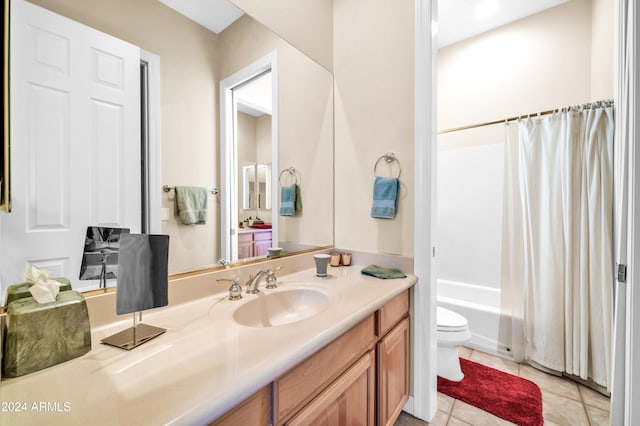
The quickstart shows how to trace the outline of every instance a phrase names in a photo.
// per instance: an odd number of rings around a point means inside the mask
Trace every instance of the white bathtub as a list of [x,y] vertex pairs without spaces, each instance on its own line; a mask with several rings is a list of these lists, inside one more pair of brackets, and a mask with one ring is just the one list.
[[500,289],[484,286],[439,279],[437,279],[437,304],[460,314],[467,318],[472,337],[466,346],[489,353],[508,357],[510,353],[509,344],[510,338],[502,336],[510,336],[510,322],[503,317],[501,325],[500,298]]

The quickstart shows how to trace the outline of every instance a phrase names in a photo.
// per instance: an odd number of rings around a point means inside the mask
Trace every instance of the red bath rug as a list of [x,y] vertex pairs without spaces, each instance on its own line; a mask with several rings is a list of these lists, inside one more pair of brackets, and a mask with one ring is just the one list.
[[542,401],[541,391],[536,384],[526,379],[519,377],[461,358],[460,362],[464,377],[460,382],[451,381],[438,376],[438,391],[467,403],[511,422],[524,426],[543,426]]

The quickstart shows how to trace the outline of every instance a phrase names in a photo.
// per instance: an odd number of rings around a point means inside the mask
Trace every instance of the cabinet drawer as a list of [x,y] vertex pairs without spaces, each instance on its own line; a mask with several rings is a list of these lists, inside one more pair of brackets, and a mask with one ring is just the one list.
[[274,420],[277,425],[285,421],[300,407],[308,402],[323,390],[330,382],[334,380],[356,360],[375,345],[374,315],[371,315],[359,324],[284,375],[274,382]]
[[254,241],[258,241],[271,240],[272,238],[272,233],[270,232],[258,232],[253,234],[254,236]]
[[252,242],[253,240],[253,233],[239,233],[238,236],[238,241],[239,243],[248,242]]
[[378,337],[382,337],[397,323],[405,316],[408,314],[409,306],[409,290],[407,290],[392,299],[380,308],[377,313],[377,326],[376,331]]

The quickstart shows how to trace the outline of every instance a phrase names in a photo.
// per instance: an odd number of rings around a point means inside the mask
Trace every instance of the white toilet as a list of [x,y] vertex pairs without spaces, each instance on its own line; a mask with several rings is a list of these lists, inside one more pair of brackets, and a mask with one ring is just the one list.
[[455,381],[459,381],[463,379],[464,375],[461,370],[457,346],[461,346],[469,340],[471,336],[466,318],[459,314],[450,310],[437,306],[437,354],[438,358],[437,371],[438,375],[449,380]]

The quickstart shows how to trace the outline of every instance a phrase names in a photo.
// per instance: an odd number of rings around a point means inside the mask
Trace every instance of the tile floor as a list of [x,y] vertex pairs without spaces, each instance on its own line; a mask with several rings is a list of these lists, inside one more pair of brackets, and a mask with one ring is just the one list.
[[[610,402],[608,398],[589,388],[568,379],[550,375],[526,365],[520,365],[512,361],[467,348],[460,348],[460,356],[467,359],[531,380],[540,387],[543,399],[543,413],[545,425],[554,426],[594,426],[609,425],[609,412]],[[489,413],[438,392],[438,410],[431,423],[426,423],[403,412],[394,426],[420,426],[424,425],[449,426],[499,426],[513,424]]]

